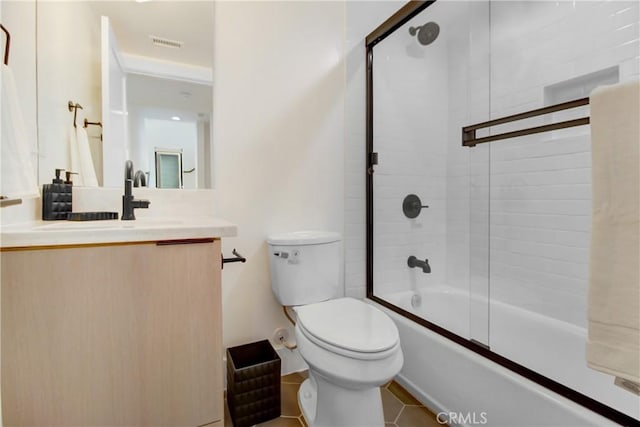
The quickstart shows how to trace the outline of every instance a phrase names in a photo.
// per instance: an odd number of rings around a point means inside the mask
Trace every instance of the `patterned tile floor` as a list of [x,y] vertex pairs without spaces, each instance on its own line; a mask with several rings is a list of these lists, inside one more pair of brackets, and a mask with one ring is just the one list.
[[[392,381],[381,388],[385,426],[406,427],[440,427],[443,425],[438,423],[435,415],[426,408],[407,391],[394,381]],[[307,427],[297,402],[297,393],[300,385],[306,377],[306,371],[283,376],[281,382],[281,417],[258,425],[260,427]],[[225,426],[229,427],[233,426],[225,403]]]

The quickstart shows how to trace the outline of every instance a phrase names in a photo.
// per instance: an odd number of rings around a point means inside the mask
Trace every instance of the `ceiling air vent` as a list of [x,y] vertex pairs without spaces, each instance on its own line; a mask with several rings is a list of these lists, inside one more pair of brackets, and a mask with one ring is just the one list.
[[179,41],[172,40],[156,36],[151,36],[148,37],[150,37],[154,45],[169,48],[181,48],[183,43]]

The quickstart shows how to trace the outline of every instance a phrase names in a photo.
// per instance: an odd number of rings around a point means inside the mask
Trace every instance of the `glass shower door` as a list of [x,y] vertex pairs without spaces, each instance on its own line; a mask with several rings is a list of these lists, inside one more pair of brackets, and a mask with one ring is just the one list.
[[470,121],[488,118],[488,52],[488,2],[434,2],[371,48],[372,61],[373,127],[373,152],[377,153],[378,163],[372,176],[373,250],[373,295],[383,300],[428,325],[434,325],[458,336],[488,344],[488,150],[471,151],[461,146],[461,127]]

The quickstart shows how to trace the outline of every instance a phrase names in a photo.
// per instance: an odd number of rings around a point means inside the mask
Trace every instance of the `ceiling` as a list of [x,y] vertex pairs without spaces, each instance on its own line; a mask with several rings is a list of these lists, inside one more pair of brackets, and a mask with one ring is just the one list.
[[[211,68],[213,59],[213,27],[214,1],[187,1],[183,0],[163,1],[149,1],[139,2],[132,0],[125,1],[99,1],[91,2],[92,9],[99,16],[108,16],[117,38],[120,50],[130,54],[148,57],[198,66]],[[150,36],[154,36],[182,42],[182,47],[178,49],[157,46],[152,43]]]
[[[195,113],[210,113],[212,109],[212,97],[213,95],[211,86],[204,85],[175,80],[168,80],[155,77],[130,74],[127,78],[127,98],[129,105],[143,106],[161,108],[168,110],[187,111]],[[204,121],[209,120],[207,115]]]

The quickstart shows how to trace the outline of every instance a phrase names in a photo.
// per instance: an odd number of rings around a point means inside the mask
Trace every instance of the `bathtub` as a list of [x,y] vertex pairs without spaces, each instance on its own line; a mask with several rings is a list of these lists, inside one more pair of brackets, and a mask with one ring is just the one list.
[[[397,380],[435,413],[442,413],[440,419],[453,425],[528,426],[604,426],[617,424],[554,392],[484,357],[377,303],[370,301],[389,315],[398,326],[405,362]],[[584,355],[586,332],[583,328],[498,302],[491,302],[489,337],[492,351],[583,393],[620,411],[640,419],[638,397],[613,385],[612,377],[587,368]],[[385,295],[384,300],[437,324],[463,337],[468,338],[469,322],[469,298],[466,292],[446,286],[438,286],[417,292],[411,291]]]

